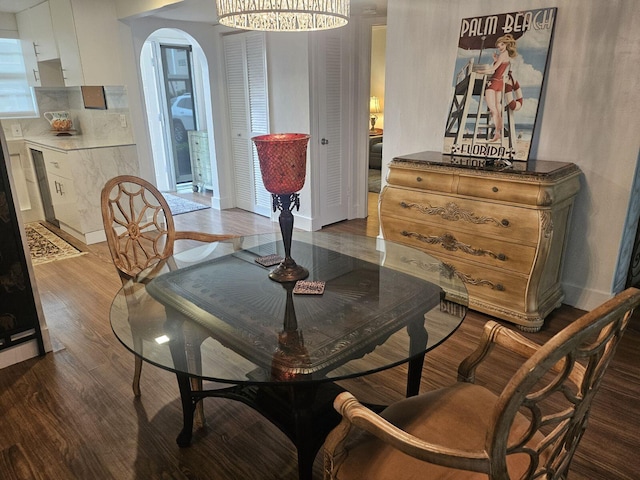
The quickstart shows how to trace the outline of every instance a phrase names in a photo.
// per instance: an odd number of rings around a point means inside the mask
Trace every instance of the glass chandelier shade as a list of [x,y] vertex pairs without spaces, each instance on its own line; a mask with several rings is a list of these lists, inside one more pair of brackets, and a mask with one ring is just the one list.
[[307,145],[310,138],[309,134],[291,133],[263,135],[251,138],[255,145],[259,160],[261,173],[266,190],[272,193],[273,205],[273,212],[280,210],[279,222],[284,245],[285,257],[277,267],[269,273],[269,278],[280,283],[293,282],[305,278],[309,275],[309,271],[296,263],[291,256],[292,237],[294,220],[292,212],[294,208],[298,211],[300,204],[298,192],[305,184]]
[[309,31],[330,29],[340,27],[347,24],[350,12],[350,0],[216,0],[218,17],[221,24],[230,27],[251,30],[274,31]]
[[272,134],[252,137],[257,150],[263,182],[266,190],[273,194],[289,194],[299,191],[304,186],[306,173],[306,162],[307,146],[310,136],[306,134],[288,133],[284,134]]

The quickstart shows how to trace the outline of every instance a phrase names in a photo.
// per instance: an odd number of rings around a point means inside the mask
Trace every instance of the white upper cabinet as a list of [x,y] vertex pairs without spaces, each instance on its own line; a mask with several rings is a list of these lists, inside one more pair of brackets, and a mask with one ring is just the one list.
[[46,61],[58,58],[59,56],[51,19],[49,3],[45,2],[30,8],[16,14],[16,18],[29,82],[31,86],[40,86],[41,82],[38,62]]
[[[32,8],[19,12],[16,16],[28,76],[31,86],[123,85],[123,80],[119,50],[119,29],[114,4],[110,2],[101,0],[50,0]],[[62,70],[56,76],[51,70],[55,67]]]
[[60,61],[65,85],[70,86],[84,85],[84,77],[76,33],[73,13],[70,0],[49,0],[51,7],[51,20],[55,29],[55,33],[60,55]]
[[31,42],[33,49],[38,61],[44,61],[58,58],[58,51],[54,35],[53,27],[51,21],[49,2],[45,2],[16,14],[19,30],[22,39],[23,29],[26,29],[26,36]]
[[124,84],[119,53],[119,29],[114,4],[103,0],[49,0],[53,27],[60,55],[65,85],[69,86],[90,85],[119,85]]

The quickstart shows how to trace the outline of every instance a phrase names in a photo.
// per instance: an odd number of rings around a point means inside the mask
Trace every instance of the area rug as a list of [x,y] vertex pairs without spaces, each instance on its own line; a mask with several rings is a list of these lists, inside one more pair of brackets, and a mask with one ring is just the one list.
[[381,171],[376,169],[368,169],[368,191],[375,193],[380,193],[381,185]]
[[83,255],[88,252],[82,252],[39,223],[30,223],[24,226],[33,266],[59,260],[71,258]]
[[162,193],[167,202],[173,215],[177,215],[199,210],[210,208],[209,206],[205,205],[195,202],[167,193]]

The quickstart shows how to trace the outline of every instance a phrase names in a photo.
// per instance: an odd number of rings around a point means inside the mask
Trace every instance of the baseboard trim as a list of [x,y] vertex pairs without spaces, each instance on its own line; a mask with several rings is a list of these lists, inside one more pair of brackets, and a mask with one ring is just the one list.
[[562,284],[562,288],[565,294],[565,297],[563,303],[582,310],[589,311],[594,309],[613,297],[614,293],[587,289],[574,285]]

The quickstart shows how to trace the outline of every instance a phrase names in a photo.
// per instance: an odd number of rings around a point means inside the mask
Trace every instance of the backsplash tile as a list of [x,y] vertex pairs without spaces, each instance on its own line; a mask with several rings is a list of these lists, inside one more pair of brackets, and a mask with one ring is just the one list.
[[[20,124],[24,137],[31,137],[53,135],[48,121],[42,116],[44,112],[65,110],[70,113],[76,134],[100,139],[105,138],[124,143],[133,143],[133,135],[129,113],[126,86],[110,86],[105,88],[107,110],[85,109],[80,87],[56,88],[35,88],[36,97],[40,118],[5,119],[1,121],[2,127],[8,140],[17,139],[11,135],[11,124]],[[127,127],[121,127],[120,115],[126,115]]]

